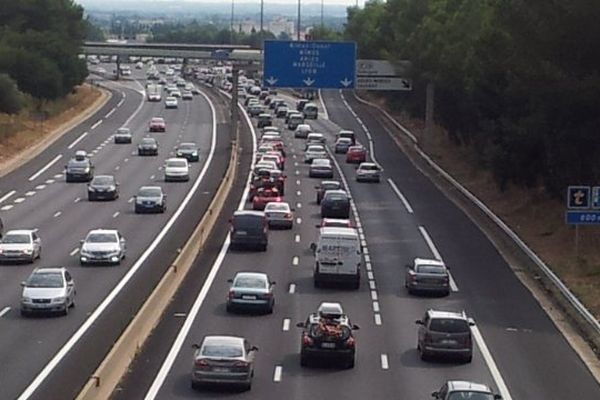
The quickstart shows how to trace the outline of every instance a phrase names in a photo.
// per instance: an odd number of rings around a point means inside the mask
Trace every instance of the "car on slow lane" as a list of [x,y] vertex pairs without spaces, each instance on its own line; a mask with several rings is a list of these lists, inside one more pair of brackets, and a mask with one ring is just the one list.
[[301,113],[292,112],[287,119],[287,125],[288,129],[293,131],[299,126],[297,125],[303,124],[304,120],[304,118]]
[[41,258],[42,245],[41,238],[39,237],[37,229],[19,229],[7,231],[0,241],[0,263],[15,263],[22,262],[33,263],[36,259]]
[[365,147],[361,145],[356,145],[348,148],[348,150],[346,153],[346,163],[351,163],[355,164],[357,163],[359,164],[366,161],[367,157],[367,152]]
[[328,227],[349,228],[353,228],[353,226],[351,220],[347,219],[333,218],[322,218],[320,225],[316,225],[317,228]]
[[268,222],[263,211],[240,210],[235,212],[230,220],[230,231],[231,249],[249,248],[256,248],[262,251],[266,251],[268,246]]
[[149,125],[149,131],[152,132],[166,132],[166,124],[164,118],[160,117],[153,117],[150,122]]
[[285,118],[288,111],[289,110],[287,106],[283,105],[281,105],[277,107],[275,111],[275,117],[279,119],[283,119]]
[[351,139],[347,138],[340,138],[338,139],[337,139],[334,145],[334,152],[337,154],[345,154],[349,151],[348,150],[352,145],[353,144]]
[[119,196],[119,184],[113,175],[96,175],[88,185],[88,201],[107,200],[116,200]]
[[353,146],[356,145],[356,139],[355,134],[353,131],[349,130],[340,130],[336,135],[336,140],[343,138],[346,138],[351,139],[352,144]]
[[174,157],[176,158],[170,158],[165,161],[164,168],[164,178],[165,182],[176,181],[188,181],[190,178],[189,164],[186,158]]
[[138,145],[138,155],[141,156],[148,156],[146,155],[154,156],[158,155],[158,149],[159,145],[158,141],[154,138],[148,137],[144,137]]
[[316,144],[320,143],[323,144],[326,142],[326,138],[324,134],[322,133],[316,132],[312,132],[307,135],[306,139],[306,143],[307,145],[315,143]]
[[462,381],[454,380],[452,381],[448,381],[438,390],[433,392],[431,395],[434,399],[441,400],[502,400],[502,396],[499,394],[495,394],[490,387],[484,384],[467,381]]
[[264,211],[270,228],[277,228],[292,229],[294,222],[294,215],[293,210],[287,202],[270,202],[265,205]]
[[114,135],[114,143],[117,144],[128,144],[132,143],[132,136],[131,131],[129,128],[125,127],[120,127],[122,128],[118,128]]
[[195,142],[184,142],[179,145],[176,150],[176,157],[184,158],[188,160],[188,162],[199,162],[199,148]]
[[253,210],[263,211],[267,203],[272,202],[282,202],[283,198],[275,187],[268,188],[262,187],[257,189],[256,193],[252,201],[252,206]]
[[153,212],[164,213],[167,207],[166,202],[166,195],[160,186],[141,186],[134,197],[135,201],[134,206],[134,210],[136,214],[141,213],[148,213]]
[[405,280],[405,286],[410,294],[417,293],[439,293],[447,296],[450,292],[450,287],[449,283],[450,279],[449,272],[443,261],[431,259],[415,258],[412,264],[406,265]]
[[471,327],[475,325],[474,321],[463,312],[443,311],[430,309],[425,312],[424,318],[416,321],[418,327],[418,339],[417,349],[422,360],[427,360],[433,357],[449,357],[458,358],[466,363],[470,363],[472,359],[473,349]]
[[82,266],[90,264],[106,264],[119,265],[126,255],[126,239],[120,234],[118,230],[112,229],[94,229],[87,234],[85,239],[81,241],[81,247],[79,253],[80,263]]
[[243,311],[260,311],[268,313],[272,313],[275,305],[274,288],[275,282],[271,281],[267,274],[255,272],[238,272],[233,279],[229,279],[230,286],[227,297],[226,308],[226,312]]
[[364,162],[359,165],[356,171],[356,176],[355,178],[357,182],[374,182],[379,183],[381,179],[381,174],[382,170],[377,164],[369,162]]
[[312,144],[307,147],[307,148],[304,154],[304,158],[303,158],[305,163],[312,163],[313,160],[319,158],[327,158],[327,152],[324,146],[320,144]]
[[267,113],[262,113],[258,115],[257,124],[257,128],[261,128],[273,125],[272,124],[272,118],[271,114]]
[[345,190],[327,190],[325,193],[321,202],[321,218],[336,218],[349,219],[350,215],[350,198]]
[[314,178],[333,178],[334,174],[332,164],[330,159],[324,158],[318,158],[313,160],[309,168],[309,177]]
[[206,385],[212,384],[228,386],[240,386],[247,390],[251,389],[254,372],[255,353],[259,351],[257,347],[251,345],[246,338],[231,336],[213,336],[204,336],[202,343],[193,345],[194,351],[191,379],[191,385],[193,389],[199,389]]
[[184,90],[181,97],[183,101],[184,100],[193,100],[193,95],[192,91]]
[[63,267],[39,267],[34,270],[25,281],[20,284],[23,286],[20,304],[20,312],[22,316],[27,316],[37,313],[59,313],[64,315],[68,314],[70,308],[74,306],[74,299],[76,294],[75,283],[71,275],[67,269]]
[[66,182],[88,182],[93,179],[94,173],[94,167],[91,161],[87,155],[86,151],[82,150],[77,150],[74,157],[70,159],[65,167],[65,174]]
[[324,180],[319,185],[315,186],[316,192],[316,202],[319,206],[326,191],[331,190],[339,190],[343,189],[341,182],[336,180]]
[[303,139],[307,138],[308,134],[312,132],[312,127],[308,124],[299,124],[296,128],[294,132],[294,138],[303,138]]
[[165,100],[165,108],[170,109],[177,109],[178,107],[178,101],[176,97],[172,96],[168,96]]

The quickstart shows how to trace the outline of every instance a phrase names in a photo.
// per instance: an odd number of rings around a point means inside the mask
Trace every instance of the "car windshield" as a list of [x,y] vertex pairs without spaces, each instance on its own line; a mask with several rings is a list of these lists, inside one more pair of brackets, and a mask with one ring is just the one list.
[[359,168],[362,170],[373,171],[377,171],[378,169],[379,168],[375,165],[363,165]]
[[479,392],[465,391],[461,391],[459,392],[453,392],[448,396],[448,400],[493,400],[494,398],[493,394]]
[[147,145],[153,145],[157,142],[152,138],[146,138],[142,140],[142,144]]
[[30,243],[30,235],[26,234],[8,234],[2,239],[2,243],[13,244],[25,244]]
[[167,167],[183,168],[187,166],[187,163],[183,160],[171,160],[167,162]]
[[116,235],[112,233],[92,233],[87,236],[86,242],[93,243],[114,243],[118,242]]
[[162,123],[165,121],[161,118],[153,118],[152,121],[152,123]]
[[329,201],[346,201],[347,199],[347,198],[344,194],[338,193],[328,193],[330,194],[326,194],[325,199]]
[[114,178],[110,176],[98,176],[94,178],[92,184],[95,185],[112,185],[114,182]]
[[160,196],[162,192],[160,188],[145,187],[141,187],[138,193],[138,196],[143,197],[158,197]]
[[130,134],[130,129],[128,128],[119,128],[117,131],[118,134]]
[[235,346],[228,344],[205,344],[202,349],[201,355],[207,357],[228,358],[239,357],[243,357],[243,349],[239,346]]
[[416,269],[416,271],[420,273],[435,274],[439,274],[443,275],[446,273],[444,267],[439,265],[418,265]]
[[45,288],[59,288],[63,287],[63,278],[61,273],[57,272],[38,272],[32,274],[28,279],[26,283],[26,287]]
[[234,217],[232,224],[238,229],[245,230],[249,230],[258,227],[262,229],[263,225],[263,218],[259,216],[253,215],[239,215]]
[[193,143],[182,143],[179,147],[180,150],[194,150],[196,149],[196,145]]
[[323,152],[325,151],[323,147],[319,145],[313,145],[309,146],[307,151],[312,152]]
[[466,320],[461,319],[449,318],[434,318],[431,322],[429,328],[432,331],[438,332],[453,333],[464,333],[469,332],[470,328]]
[[267,287],[266,281],[263,277],[249,276],[240,276],[235,279],[233,286],[237,288],[250,288],[263,289]]

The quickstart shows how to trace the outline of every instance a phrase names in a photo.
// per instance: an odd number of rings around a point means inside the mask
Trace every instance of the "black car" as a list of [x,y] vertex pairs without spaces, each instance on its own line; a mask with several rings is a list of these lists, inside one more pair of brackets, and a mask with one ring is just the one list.
[[177,149],[176,154],[177,157],[186,158],[190,162],[195,162],[199,161],[199,150],[197,145],[193,142],[186,142],[180,144]]
[[303,328],[301,336],[300,365],[304,367],[309,366],[315,360],[319,360],[318,365],[322,365],[322,360],[328,360],[340,362],[344,368],[353,368],[355,363],[356,341],[353,335],[353,331],[360,328],[356,325],[351,324],[347,315],[343,313],[343,309],[339,303],[321,303],[317,312],[309,315],[305,322],[297,323],[296,327]]
[[138,145],[138,155],[140,156],[151,155],[158,155],[158,141],[153,138],[147,137],[142,139],[142,140]]
[[153,212],[164,213],[166,210],[166,196],[160,186],[142,186],[135,197],[135,213],[142,213]]
[[85,151],[77,151],[74,158],[70,159],[66,166],[66,182],[87,182],[91,181],[94,175],[94,168],[92,164]]
[[315,186],[316,192],[317,190],[316,197],[316,202],[320,205],[323,197],[326,191],[329,190],[338,190],[342,189],[342,185],[339,181],[331,180],[325,180],[327,181],[322,181],[319,186]]
[[257,128],[262,128],[268,126],[272,126],[272,119],[271,114],[267,113],[262,113],[258,115]]
[[321,201],[321,218],[336,218],[349,219],[350,215],[350,199],[347,193],[343,190],[328,190],[324,195]]
[[268,244],[268,222],[263,211],[236,211],[230,221],[231,225],[230,231],[231,233],[231,248],[244,248],[246,247],[257,248],[262,251],[266,251]]
[[0,217],[0,240],[3,236],[4,232],[4,227],[2,219]]
[[99,175],[94,177],[88,185],[88,201],[103,200],[116,200],[119,196],[119,184],[112,175]]

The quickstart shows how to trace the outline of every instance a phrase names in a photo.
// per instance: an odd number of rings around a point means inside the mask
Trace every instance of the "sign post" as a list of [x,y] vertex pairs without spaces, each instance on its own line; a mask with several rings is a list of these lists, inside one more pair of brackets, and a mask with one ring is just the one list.
[[600,186],[591,186],[574,185],[567,188],[567,210],[565,216],[566,224],[575,225],[575,241],[576,255],[579,256],[579,225],[596,225],[600,224]]

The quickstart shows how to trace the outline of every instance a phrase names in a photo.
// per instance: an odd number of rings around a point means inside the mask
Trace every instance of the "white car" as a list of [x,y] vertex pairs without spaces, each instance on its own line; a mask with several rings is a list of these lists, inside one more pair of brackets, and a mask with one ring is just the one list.
[[188,91],[184,90],[182,94],[182,99],[185,100],[192,100],[193,98],[193,93],[190,91]]
[[368,162],[361,163],[356,171],[356,182],[380,182],[382,169],[378,165],[374,163]]
[[85,239],[81,241],[80,256],[80,264],[83,266],[87,264],[114,264],[118,265],[125,258],[126,248],[126,242],[124,237],[120,234],[118,230],[112,229],[96,229],[90,231],[87,235]]
[[170,96],[175,97],[181,97],[182,95],[180,91],[181,90],[176,89],[174,90],[169,91]]
[[294,137],[297,138],[307,138],[308,136],[312,131],[312,129],[310,125],[306,124],[299,124],[296,128],[294,133]]
[[313,144],[308,146],[304,154],[304,162],[307,163],[312,163],[313,160],[319,158],[327,158],[327,153],[324,146],[320,144]]
[[167,159],[164,167],[165,181],[189,181],[189,165],[187,159],[183,158],[176,157]]
[[70,308],[74,306],[74,298],[76,293],[74,280],[68,271],[63,267],[45,267],[41,268],[36,268],[31,274],[26,281],[21,284],[23,288],[21,300],[20,311],[23,317],[35,312],[42,313],[58,312],[67,315]]
[[36,259],[41,257],[41,240],[37,234],[37,229],[23,229],[21,230],[12,230],[7,232],[2,238],[0,242],[0,262],[26,262],[33,263]]
[[165,99],[165,108],[178,108],[178,102],[177,98],[173,96],[170,96]]
[[290,206],[287,202],[268,202],[265,207],[264,212],[270,228],[273,227],[280,227],[288,229],[293,229],[294,217],[293,211]]
[[316,133],[312,132],[314,133],[309,133],[306,138],[307,140],[307,142],[324,143],[326,142],[326,140],[325,136],[321,133]]
[[331,160],[323,158],[315,158],[311,164],[309,168],[309,177],[314,178],[312,177],[319,178],[333,178],[334,175]]

